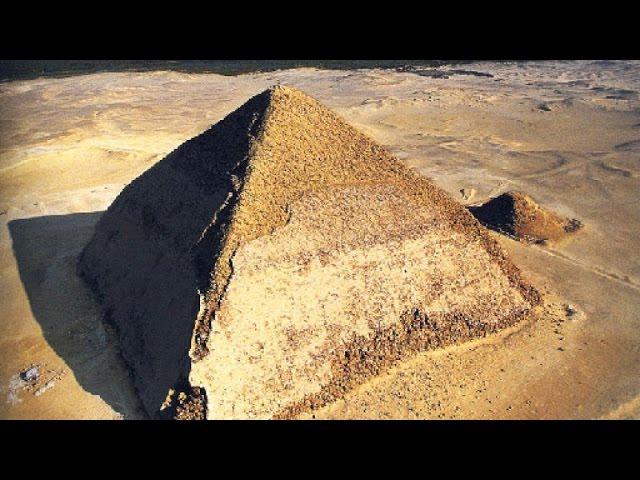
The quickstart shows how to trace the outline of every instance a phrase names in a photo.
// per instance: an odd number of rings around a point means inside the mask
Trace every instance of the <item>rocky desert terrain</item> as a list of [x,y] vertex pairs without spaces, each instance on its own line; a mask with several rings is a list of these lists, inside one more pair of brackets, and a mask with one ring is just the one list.
[[276,84],[290,85],[311,95],[464,205],[476,206],[509,191],[522,192],[560,218],[579,219],[582,228],[566,237],[535,243],[491,232],[526,278],[542,292],[544,300],[527,319],[488,337],[433,351],[417,353],[318,410],[299,415],[303,418],[636,418],[640,416],[640,251],[638,202],[640,194],[640,62],[581,61],[574,62],[478,63],[455,68],[386,70],[319,70],[309,68],[233,76],[168,72],[110,73],[0,83],[0,418],[146,418],[123,360],[117,335],[101,321],[101,310],[76,272],[77,256],[91,239],[98,219],[125,186],[191,137],[195,137],[260,92]]

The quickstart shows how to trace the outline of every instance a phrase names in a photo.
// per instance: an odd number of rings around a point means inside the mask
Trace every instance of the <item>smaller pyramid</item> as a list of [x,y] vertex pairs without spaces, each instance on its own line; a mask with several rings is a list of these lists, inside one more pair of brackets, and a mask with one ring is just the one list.
[[558,240],[582,227],[580,220],[564,218],[540,206],[528,195],[515,191],[510,191],[493,198],[479,206],[470,207],[471,213],[484,225],[489,228],[524,241],[536,243]]
[[119,331],[123,355],[131,370],[140,398],[150,415],[173,410],[178,418],[288,418],[326,404],[410,354],[493,333],[520,320],[540,300],[535,289],[526,283],[499,245],[462,205],[311,97],[294,89],[276,86],[257,95],[206,132],[185,143],[126,187],[100,219],[94,237],[80,257],[79,270],[99,297],[108,319]]

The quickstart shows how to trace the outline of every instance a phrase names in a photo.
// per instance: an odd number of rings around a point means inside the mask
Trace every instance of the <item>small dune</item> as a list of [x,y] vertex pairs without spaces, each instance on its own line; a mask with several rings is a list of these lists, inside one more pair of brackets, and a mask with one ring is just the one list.
[[514,191],[510,191],[491,199],[482,205],[469,207],[471,213],[486,227],[524,241],[535,243],[543,243],[547,241],[559,240],[567,235],[576,231],[582,227],[582,223],[576,219],[564,218],[551,211],[545,209],[539,205],[528,195]]

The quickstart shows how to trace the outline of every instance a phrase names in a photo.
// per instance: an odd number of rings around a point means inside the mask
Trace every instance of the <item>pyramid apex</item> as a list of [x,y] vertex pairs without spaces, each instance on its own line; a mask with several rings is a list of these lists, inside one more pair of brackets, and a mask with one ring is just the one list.
[[274,93],[284,93],[297,92],[302,93],[301,91],[293,87],[281,84],[275,84],[269,88],[270,91]]
[[275,84],[269,88],[265,91],[271,98],[272,100],[276,100],[282,98],[289,98],[293,97],[304,98],[311,98],[308,94],[296,88],[285,85],[279,84]]

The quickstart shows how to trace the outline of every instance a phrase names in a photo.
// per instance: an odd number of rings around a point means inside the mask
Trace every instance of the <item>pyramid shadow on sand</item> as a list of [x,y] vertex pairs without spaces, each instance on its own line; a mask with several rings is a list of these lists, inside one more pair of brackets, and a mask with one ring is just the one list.
[[[126,365],[136,373],[136,390],[146,392],[142,398],[149,416],[156,416],[170,389],[182,389],[189,376],[191,365],[189,354],[195,319],[200,307],[199,291],[209,280],[209,272],[222,240],[221,232],[215,229],[202,237],[197,237],[212,222],[211,213],[234,205],[236,199],[228,196],[234,187],[234,177],[243,175],[246,163],[242,162],[251,141],[241,130],[234,131],[235,116],[219,123],[230,128],[214,127],[186,142],[140,177],[152,185],[142,196],[152,204],[160,206],[160,211],[140,205],[141,216],[133,224],[125,221],[131,213],[130,207],[117,198],[109,211],[117,211],[118,222],[104,221],[104,212],[86,213],[13,220],[9,226],[18,267],[34,316],[41,325],[45,339],[74,372],[78,381],[86,391],[100,396],[118,412],[126,410],[120,395],[106,380],[109,370],[120,369],[130,387],[132,380],[122,366],[122,358],[113,359],[103,368],[102,363],[95,360],[97,338],[70,337],[72,327],[83,332],[103,332],[96,336],[107,336],[104,325],[119,328],[114,318],[124,319],[128,329],[112,335],[114,357],[122,352]],[[138,235],[167,237],[169,233],[176,233],[172,243],[155,248],[153,244],[138,250]],[[109,281],[120,299],[116,303],[105,302],[98,284]],[[250,102],[249,115],[266,108],[263,95]],[[162,352],[157,362],[144,362],[145,355],[131,352]],[[194,168],[190,163],[200,161],[203,157],[210,159],[206,173]],[[139,319],[155,318],[156,323],[149,329]],[[225,223],[230,209],[216,216],[218,222]],[[122,194],[129,194],[138,187],[134,184],[126,187]],[[175,218],[174,213],[183,209],[189,213]],[[80,256],[85,247],[94,255]],[[211,143],[219,146],[217,151],[208,151]],[[108,266],[101,268],[105,256],[109,257]],[[249,123],[258,125],[257,118],[249,118]],[[92,239],[95,231],[100,231],[104,234]],[[85,268],[77,268],[80,257]]]
[[88,289],[76,272],[77,256],[92,236],[95,226],[103,212],[92,212],[54,216],[47,216],[13,220],[8,224],[20,277],[28,297],[33,316],[40,325],[45,339],[73,372],[78,382],[85,391],[99,396],[117,412],[128,418],[140,418],[143,414],[127,371],[120,357],[118,344],[113,333],[105,329],[99,310]]

